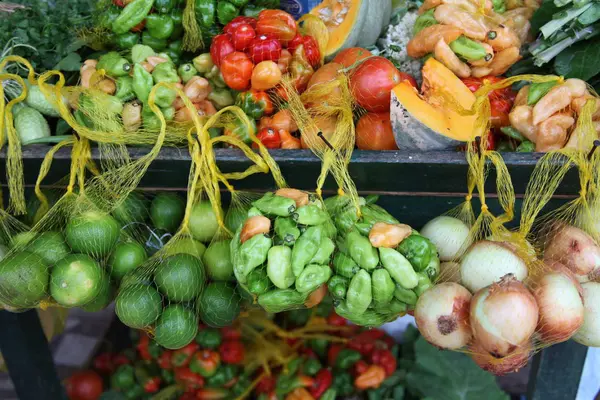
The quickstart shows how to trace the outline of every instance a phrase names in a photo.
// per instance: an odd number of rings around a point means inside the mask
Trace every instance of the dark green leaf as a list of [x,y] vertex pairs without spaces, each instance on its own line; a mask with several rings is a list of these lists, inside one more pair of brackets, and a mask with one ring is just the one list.
[[554,14],[560,11],[560,8],[556,6],[552,0],[545,0],[539,8],[535,12],[530,22],[531,24],[531,29],[530,31],[533,36],[537,36],[541,27],[545,24],[552,19]]
[[58,70],[65,71],[78,71],[81,66],[81,56],[76,53],[69,53],[66,57],[59,61],[53,68]]
[[554,65],[557,74],[562,75],[567,78],[578,78],[586,81],[600,73],[600,51],[597,50],[600,45],[600,39],[596,38],[591,40],[582,41],[564,50],[555,58]]

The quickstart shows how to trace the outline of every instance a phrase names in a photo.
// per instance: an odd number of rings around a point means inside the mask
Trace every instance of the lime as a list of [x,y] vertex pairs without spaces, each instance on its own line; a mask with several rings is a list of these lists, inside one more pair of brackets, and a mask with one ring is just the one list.
[[41,234],[30,243],[26,248],[26,250],[39,255],[51,266],[61,260],[69,254],[70,254],[70,249],[65,242],[62,233],[55,231],[48,231]]
[[133,222],[144,222],[147,218],[149,214],[149,201],[141,193],[135,192],[131,192],[112,212],[113,215],[121,224],[125,224]]
[[161,292],[167,296],[169,300],[182,302],[194,300],[200,293],[205,282],[204,269],[201,260],[189,254],[181,253],[167,257],[162,261],[155,272],[154,281]]
[[228,326],[236,319],[240,312],[240,308],[241,298],[235,289],[231,284],[223,282],[213,282],[206,287],[201,296],[198,306],[200,317],[205,324],[215,328]]
[[65,233],[66,240],[73,251],[90,255],[96,258],[100,258],[109,254],[119,238],[120,228],[118,223],[112,216],[96,211],[87,211],[70,219],[66,226]]
[[243,224],[247,218],[247,210],[245,210],[241,207],[233,207],[228,210],[226,214],[224,222],[226,227],[232,232],[236,232]]
[[35,233],[30,231],[25,231],[27,232],[22,232],[15,235],[11,237],[10,242],[11,248],[19,248],[19,247],[27,245],[34,238],[36,234]]
[[206,250],[206,246],[202,243],[198,241],[191,238],[181,238],[168,243],[168,246],[166,250],[166,254],[170,255],[182,253],[186,253],[195,256],[201,260]]
[[204,254],[202,259],[205,266],[206,266],[209,277],[215,280],[228,280],[233,277],[233,265],[230,258],[230,246],[231,240],[220,241],[211,243]]
[[62,305],[71,307],[84,305],[95,299],[99,295],[102,285],[102,280],[107,279],[104,275],[104,271],[93,258],[84,254],[71,254],[64,258],[55,265],[51,271],[50,284],[50,293],[57,303]]
[[219,226],[211,204],[209,201],[201,201],[192,208],[189,225],[193,238],[202,242],[210,242],[217,231]]
[[0,261],[0,294],[2,301],[10,306],[19,308],[35,306],[44,298],[47,292],[49,277],[48,267],[44,259],[36,254],[26,251],[22,251],[7,257]]
[[110,280],[107,274],[103,274],[103,278],[100,284],[100,291],[96,298],[84,305],[82,309],[88,312],[97,312],[107,307],[112,301],[114,292],[113,288],[110,283]]
[[128,286],[121,290],[117,296],[115,311],[121,321],[126,325],[132,328],[142,329],[151,325],[159,317],[162,307],[162,297],[154,288],[140,284]]
[[198,328],[198,318],[193,312],[183,306],[178,304],[174,304],[166,307],[157,322],[155,328],[155,341],[162,346],[168,349],[178,349],[183,347],[190,343],[196,336]]
[[150,211],[152,222],[156,228],[165,230],[169,232],[173,232],[178,228],[182,221],[185,210],[185,204],[182,198],[178,195],[174,193],[160,193],[152,200]]
[[147,258],[145,248],[137,242],[129,242],[125,243],[118,243],[112,253],[108,263],[111,277],[117,281],[119,281],[130,271],[141,265]]

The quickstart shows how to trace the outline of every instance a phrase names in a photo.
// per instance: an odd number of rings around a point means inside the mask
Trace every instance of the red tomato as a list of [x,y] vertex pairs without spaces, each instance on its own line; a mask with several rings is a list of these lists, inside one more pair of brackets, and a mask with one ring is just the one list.
[[[262,129],[258,132],[257,137],[263,144],[266,148],[273,149],[277,149],[281,147],[281,138],[279,132],[272,128],[268,127]],[[258,147],[257,145],[253,144],[253,147]]]
[[280,41],[285,45],[295,37],[297,32],[297,24],[294,18],[289,14],[284,11],[278,10],[264,10],[259,13],[256,28],[257,33],[260,35],[271,35]]
[[222,32],[228,35],[232,35],[236,27],[242,24],[248,24],[254,29],[256,28],[256,24],[257,20],[255,18],[242,16],[237,16],[239,17],[236,17],[232,20],[226,25],[225,25]]
[[210,48],[210,52],[213,63],[219,67],[220,67],[223,60],[226,56],[234,52],[235,52],[235,48],[229,39],[229,35],[222,34],[214,37]]
[[343,50],[336,55],[332,62],[340,64],[347,68],[351,67],[359,61],[372,56],[372,54],[369,50],[362,48],[358,47],[354,47]]
[[222,328],[221,329],[221,333],[224,340],[237,340],[241,339],[241,333],[239,329],[232,327],[224,327]]
[[246,23],[242,23],[237,26],[233,31],[231,35],[231,41],[236,51],[242,51],[249,47],[252,42],[256,36],[256,33],[254,29],[251,25]]
[[379,56],[375,56],[366,60],[355,69],[350,78],[351,89],[355,99],[358,104],[370,112],[389,112],[391,99],[391,91],[402,79],[400,72],[391,61]]
[[102,379],[98,374],[90,370],[85,371],[79,371],[70,376],[65,382],[65,386],[69,400],[97,400],[101,395],[103,391],[103,384]]
[[327,318],[327,322],[329,325],[336,326],[343,326],[347,325],[347,323],[346,319],[340,316],[336,313],[333,310],[330,315]]
[[270,60],[276,62],[278,61],[281,55],[282,49],[281,43],[276,39],[270,36],[264,35],[260,35],[253,40],[249,47],[248,52],[250,57],[255,64],[265,61]]
[[[493,127],[499,128],[510,125],[509,117],[508,115],[514,103],[515,93],[509,85],[508,87],[491,91],[488,95],[490,101],[491,113],[491,122]],[[463,82],[474,94],[486,81],[492,84],[502,81],[505,78],[492,76],[487,76],[482,78],[475,78],[471,77],[462,79]]]
[[239,52],[233,52],[222,59],[222,61],[220,69],[224,80],[228,87],[235,90],[242,91],[249,89],[254,65],[250,59],[245,53]]
[[367,113],[359,120],[356,126],[356,143],[358,148],[362,150],[397,150],[398,148],[395,141],[391,124],[390,116],[389,112],[383,112],[381,113]]

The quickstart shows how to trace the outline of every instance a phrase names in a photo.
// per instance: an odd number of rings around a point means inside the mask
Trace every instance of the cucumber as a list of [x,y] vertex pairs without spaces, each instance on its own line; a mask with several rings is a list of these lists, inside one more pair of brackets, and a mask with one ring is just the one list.
[[21,143],[26,143],[33,140],[51,136],[51,131],[48,123],[42,114],[34,108],[28,107],[23,107],[14,118],[14,124],[16,131]]
[[41,91],[38,85],[31,85],[28,87],[27,96],[25,102],[28,106],[34,109],[47,116],[54,117],[59,117],[60,115],[59,111],[49,102]]

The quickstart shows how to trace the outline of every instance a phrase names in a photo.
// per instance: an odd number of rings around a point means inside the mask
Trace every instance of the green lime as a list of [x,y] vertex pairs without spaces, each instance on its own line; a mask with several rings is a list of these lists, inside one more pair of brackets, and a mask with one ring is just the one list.
[[192,311],[179,304],[176,304],[166,307],[157,322],[155,328],[155,341],[162,346],[168,349],[178,349],[183,347],[190,343],[196,336],[198,328],[198,318]]
[[115,311],[121,321],[126,325],[132,328],[142,329],[149,326],[154,323],[161,313],[162,305],[162,297],[153,287],[140,284],[128,286],[121,290],[117,296]]
[[202,293],[198,306],[200,317],[205,324],[215,328],[228,326],[236,319],[240,312],[240,307],[241,299],[239,294],[231,284],[223,282],[213,282],[208,285]]
[[114,289],[110,283],[110,279],[106,273],[100,284],[100,291],[98,295],[91,301],[80,308],[88,312],[97,312],[106,308],[110,304],[113,299]]
[[210,242],[217,231],[219,226],[211,204],[209,201],[201,201],[194,206],[191,212],[189,225],[193,238],[202,242]]
[[233,276],[233,265],[230,258],[230,246],[231,240],[220,241],[211,243],[204,254],[202,259],[205,266],[206,266],[209,277],[215,280],[230,280]]
[[27,245],[26,250],[37,254],[43,258],[48,264],[52,266],[65,257],[70,253],[70,249],[65,242],[62,233],[55,231],[48,231],[41,234],[30,243]]
[[57,303],[68,307],[83,306],[93,300],[99,295],[102,284],[102,280],[106,279],[103,270],[94,259],[84,254],[71,254],[61,260],[52,268],[50,280],[50,293]]
[[113,210],[112,214],[121,224],[125,224],[133,222],[145,222],[149,214],[149,201],[143,194],[136,192],[132,192]]
[[152,222],[155,228],[165,230],[169,232],[173,232],[178,228],[182,221],[185,210],[185,202],[178,194],[166,192],[168,193],[158,193],[151,203],[150,213]]
[[118,243],[110,257],[108,264],[111,276],[114,280],[119,281],[130,271],[141,265],[147,258],[145,248],[137,242],[129,242],[125,243]]
[[70,219],[65,229],[65,238],[71,249],[75,252],[91,255],[95,258],[100,258],[109,254],[119,238],[120,228],[118,223],[112,216],[96,211],[87,211]]
[[168,243],[168,246],[166,250],[166,254],[170,255],[182,253],[186,253],[195,256],[201,260],[206,250],[206,246],[202,243],[198,241],[191,238],[181,238]]
[[11,237],[10,242],[11,248],[19,248],[19,247],[27,245],[34,238],[36,234],[35,233],[30,231],[25,231],[27,232],[22,232],[15,235]]
[[46,296],[49,278],[48,266],[42,257],[30,252],[22,251],[7,257],[0,261],[0,296],[3,302],[10,306],[20,308],[31,307],[36,305]]
[[166,295],[169,300],[174,301],[182,302],[194,300],[201,293],[205,280],[204,268],[200,259],[188,254],[181,253],[168,257],[160,263],[155,273],[154,280],[159,290]]
[[226,227],[233,233],[237,231],[243,224],[247,218],[247,210],[241,207],[232,207],[234,208],[229,208],[226,214],[224,222]]

